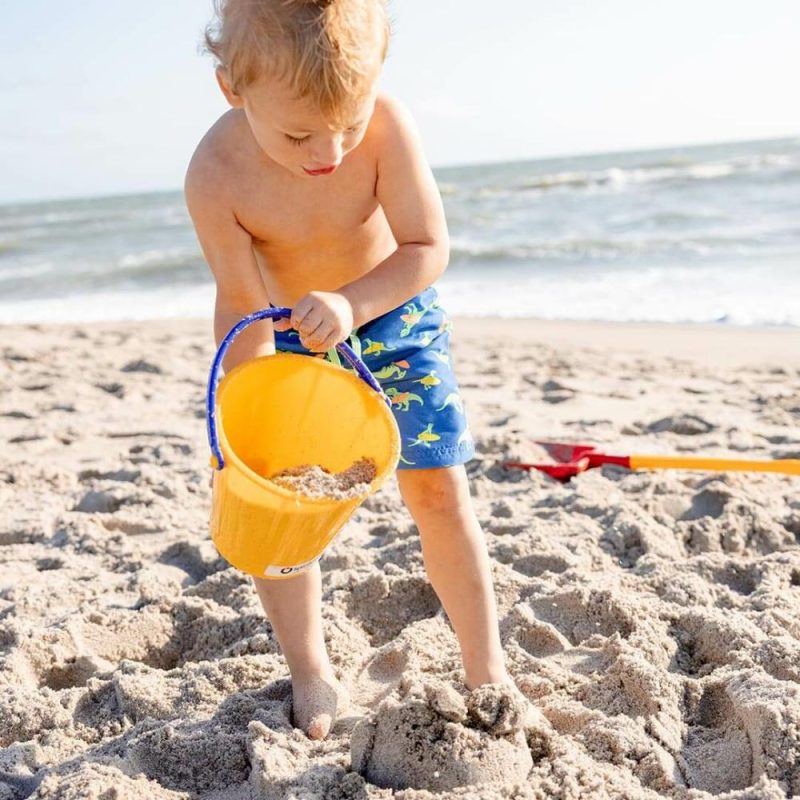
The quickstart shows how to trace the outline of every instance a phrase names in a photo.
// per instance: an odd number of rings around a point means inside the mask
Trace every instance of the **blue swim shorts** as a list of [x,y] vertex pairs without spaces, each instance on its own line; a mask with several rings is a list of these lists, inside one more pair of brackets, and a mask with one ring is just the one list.
[[[405,303],[354,330],[347,341],[364,362],[389,398],[401,437],[401,450],[398,469],[419,469],[451,466],[464,463],[474,457],[474,443],[468,426],[449,351],[449,334],[453,324],[439,303],[437,291],[432,285]],[[300,343],[297,330],[275,331],[275,349],[326,358],[349,369],[347,362],[342,362],[335,349],[326,353],[312,353]]]

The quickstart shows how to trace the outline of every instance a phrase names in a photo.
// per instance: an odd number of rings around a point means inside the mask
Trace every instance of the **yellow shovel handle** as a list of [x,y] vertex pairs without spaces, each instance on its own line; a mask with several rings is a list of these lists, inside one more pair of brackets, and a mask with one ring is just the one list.
[[639,455],[630,455],[630,464],[632,469],[647,469],[670,468],[702,470],[735,471],[748,471],[771,472],[800,475],[800,459],[756,460],[716,458],[683,456]]

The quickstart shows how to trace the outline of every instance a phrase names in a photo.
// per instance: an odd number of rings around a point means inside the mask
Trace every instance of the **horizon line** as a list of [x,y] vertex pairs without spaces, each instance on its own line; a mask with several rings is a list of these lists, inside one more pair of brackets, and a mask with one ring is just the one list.
[[[795,139],[800,143],[800,132],[778,136],[761,137],[752,139],[731,139],[685,143],[675,143],[624,149],[615,149],[595,151],[576,151],[518,158],[506,158],[493,160],[431,165],[432,171],[447,170],[537,162],[543,162],[576,158],[586,158],[594,156],[609,156],[627,154],[641,154],[666,150],[686,148],[696,149],[727,145],[742,145],[772,142],[783,142]],[[0,200],[0,207],[33,205],[41,203],[124,198],[153,194],[165,194],[183,191],[180,187],[163,187],[139,190],[127,190],[79,195],[67,194],[16,200]]]

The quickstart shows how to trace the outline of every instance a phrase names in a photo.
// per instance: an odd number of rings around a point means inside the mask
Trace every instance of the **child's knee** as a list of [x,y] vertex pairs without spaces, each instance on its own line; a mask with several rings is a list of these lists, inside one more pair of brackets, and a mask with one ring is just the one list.
[[423,469],[398,470],[397,475],[401,495],[406,505],[419,505],[429,509],[439,508],[448,509],[462,502],[465,496],[469,496],[465,470],[463,464],[454,466]]

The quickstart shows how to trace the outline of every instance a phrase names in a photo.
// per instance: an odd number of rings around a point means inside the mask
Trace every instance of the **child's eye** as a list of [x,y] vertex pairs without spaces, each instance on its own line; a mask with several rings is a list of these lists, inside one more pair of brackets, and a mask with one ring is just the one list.
[[298,138],[285,134],[286,138],[293,144],[299,146],[309,138],[308,136],[302,138]]

